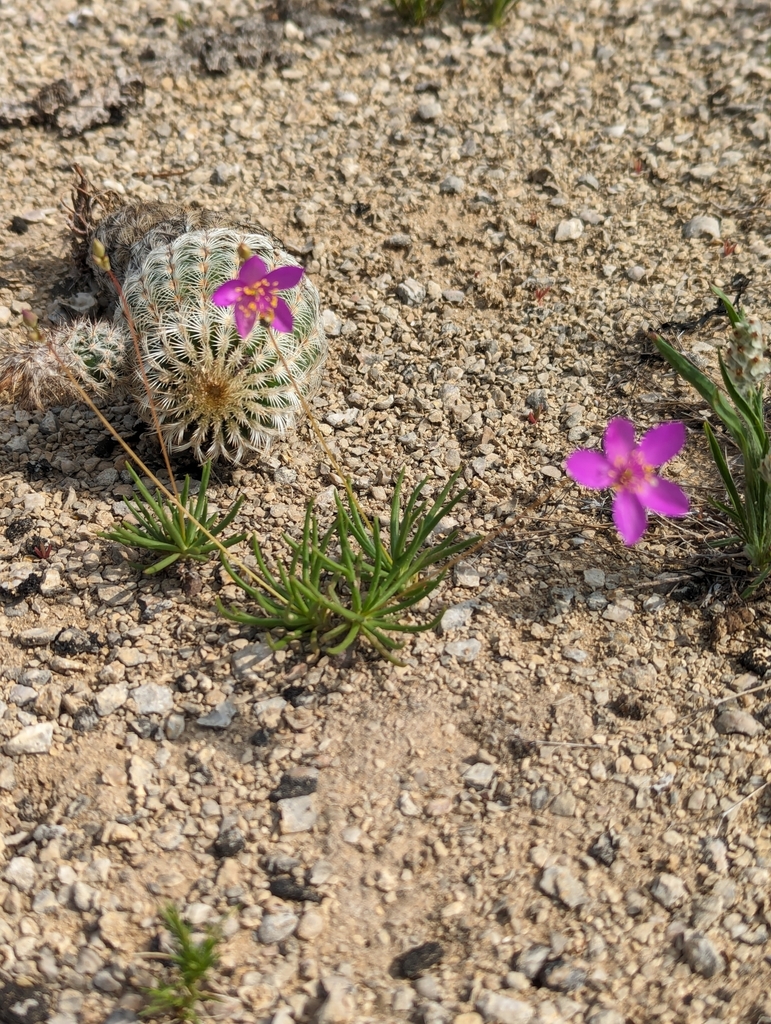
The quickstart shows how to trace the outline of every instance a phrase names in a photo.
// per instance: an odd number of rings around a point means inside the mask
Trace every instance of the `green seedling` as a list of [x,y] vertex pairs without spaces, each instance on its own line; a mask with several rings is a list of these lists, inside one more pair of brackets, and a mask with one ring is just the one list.
[[251,543],[258,570],[258,582],[248,584],[222,555],[223,566],[236,584],[256,603],[262,614],[256,615],[218,604],[220,612],[235,622],[283,633],[273,644],[280,649],[294,640],[306,640],[314,648],[332,655],[342,653],[361,637],[387,659],[398,664],[395,652],[404,645],[388,634],[421,632],[436,626],[439,617],[427,623],[405,623],[402,616],[437,589],[456,557],[477,543],[478,536],[461,539],[456,528],[435,543],[430,539],[440,522],[464,496],[464,490],[449,498],[459,473],[454,474],[431,505],[421,497],[426,481],[420,482],[402,507],[403,470],[395,486],[387,530],[376,519],[369,523],[348,493],[345,501],[336,495],[336,515],[331,527],[321,533],[313,502],[308,503],[301,539],[283,535],[292,557],[286,562],[279,562],[276,571],[271,571],[256,536]]
[[421,26],[429,18],[437,16],[443,8],[445,0],[389,0],[392,7],[403,20],[417,26]]
[[147,954],[165,960],[170,966],[169,981],[147,989],[144,993],[149,1001],[140,1014],[144,1017],[164,1015],[193,1024],[199,1024],[200,1019],[196,1006],[204,1000],[220,1000],[217,995],[206,990],[208,974],[217,965],[219,958],[217,947],[223,938],[219,927],[209,928],[205,937],[199,942],[194,942],[192,929],[181,917],[178,910],[172,903],[162,910],[160,915],[172,937],[174,949],[171,953]]
[[[157,561],[143,570],[146,575],[153,575],[169,567],[180,559],[189,559],[200,562],[206,561],[212,552],[221,549],[209,536],[219,538],[223,531],[232,523],[244,500],[244,495],[239,498],[224,517],[220,518],[216,513],[209,516],[207,492],[212,463],[208,461],[203,465],[198,497],[189,498],[190,477],[186,476],[179,503],[191,513],[189,517],[177,506],[161,496],[157,489],[154,498],[131,465],[127,463],[127,468],[140,494],[133,501],[128,498],[124,501],[138,523],[125,523],[100,536],[127,546],[146,549],[162,556]],[[245,539],[245,533],[219,540],[221,545],[228,548]],[[205,527],[205,534],[199,526]]]

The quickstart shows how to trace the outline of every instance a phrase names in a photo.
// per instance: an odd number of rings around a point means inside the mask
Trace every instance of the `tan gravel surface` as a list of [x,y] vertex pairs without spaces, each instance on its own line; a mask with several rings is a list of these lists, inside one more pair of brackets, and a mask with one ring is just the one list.
[[[134,199],[191,202],[265,224],[302,258],[321,295],[331,339],[326,381],[313,406],[330,446],[372,512],[384,511],[398,467],[436,489],[460,466],[470,491],[453,515],[468,532],[505,528],[451,577],[425,614],[449,606],[442,629],[415,638],[400,669],[361,651],[334,661],[297,650],[273,654],[260,633],[224,622],[213,600],[238,596],[212,562],[190,577],[141,578],[125,552],[97,536],[123,516],[131,485],[120,452],[84,406],[31,413],[0,406],[0,856],[0,1018],[9,1024],[133,1022],[159,962],[141,955],[163,943],[157,909],[172,898],[196,927],[226,917],[213,1018],[257,1023],[407,1021],[433,1024],[768,1021],[771,849],[766,692],[768,600],[741,604],[742,560],[708,557],[706,541],[721,528],[706,500],[719,491],[699,427],[706,412],[653,354],[645,328],[695,318],[713,305],[708,285],[748,276],[747,307],[768,318],[770,10],[762,3],[521,3],[503,30],[491,35],[453,9],[421,31],[405,30],[383,6],[174,3],[72,3],[2,4],[0,326],[7,337],[26,305],[56,321],[85,301],[70,274],[63,200],[77,162],[98,185]],[[613,414],[647,425],[677,416],[689,425],[689,447],[666,468],[694,500],[689,520],[653,523],[640,546],[626,551],[613,533],[607,497],[562,485],[564,457],[576,446],[595,445]],[[221,508],[246,494],[238,525],[277,549],[281,530],[295,528],[311,495],[328,515],[334,470],[306,426],[258,463],[217,471],[212,493]],[[680,343],[710,366],[725,328],[714,319]],[[45,125],[37,90],[63,78],[68,99]],[[109,402],[104,411],[128,437],[139,429],[133,407]],[[43,541],[53,548],[45,563],[32,550]]]

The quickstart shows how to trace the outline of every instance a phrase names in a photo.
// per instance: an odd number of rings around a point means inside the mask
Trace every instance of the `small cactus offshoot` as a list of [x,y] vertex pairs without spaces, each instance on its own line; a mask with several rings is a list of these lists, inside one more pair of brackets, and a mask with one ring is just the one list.
[[35,318],[34,326],[27,319],[28,337],[11,336],[4,340],[0,356],[0,394],[5,393],[9,401],[23,408],[40,408],[70,404],[78,400],[77,384],[98,400],[120,384],[124,373],[125,339],[120,329],[110,322],[77,321],[65,328],[55,328],[46,339]]

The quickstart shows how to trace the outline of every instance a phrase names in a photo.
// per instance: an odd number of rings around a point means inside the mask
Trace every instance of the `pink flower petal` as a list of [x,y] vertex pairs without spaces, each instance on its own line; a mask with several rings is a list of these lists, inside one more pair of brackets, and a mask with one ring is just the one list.
[[606,458],[599,452],[588,450],[580,450],[575,452],[566,460],[565,467],[567,473],[577,482],[583,486],[594,489],[603,489],[610,486],[610,467]]
[[239,280],[242,285],[252,286],[267,276],[268,272],[267,264],[258,256],[254,255],[244,262],[241,267],[239,273]]
[[642,537],[647,527],[647,518],[645,510],[637,496],[627,491],[621,491],[616,494],[613,503],[612,512],[615,525],[625,545],[630,546],[636,544]]
[[235,279],[227,282],[215,290],[211,298],[212,303],[218,306],[225,306],[234,305],[238,300],[243,289],[242,283]]
[[635,446],[635,428],[632,422],[623,418],[615,418],[608,423],[603,439],[603,449],[610,463],[615,464],[626,460]]
[[686,515],[689,510],[689,499],[685,493],[680,487],[668,480],[655,476],[652,481],[637,492],[637,496],[644,506],[652,511],[663,515],[676,517]]
[[256,310],[243,303],[236,304],[234,313],[237,330],[242,339],[246,339],[253,329],[256,319]]
[[657,467],[662,465],[675,456],[684,446],[686,439],[686,430],[683,423],[676,421],[661,424],[646,432],[639,444],[639,448],[646,463],[650,466]]
[[285,333],[292,334],[294,321],[289,307],[283,299],[278,297],[273,320],[271,326],[274,330]]
[[303,267],[286,266],[278,268],[268,273],[265,277],[266,282],[270,285],[271,289],[278,290],[283,290],[295,287],[300,281],[304,273]]

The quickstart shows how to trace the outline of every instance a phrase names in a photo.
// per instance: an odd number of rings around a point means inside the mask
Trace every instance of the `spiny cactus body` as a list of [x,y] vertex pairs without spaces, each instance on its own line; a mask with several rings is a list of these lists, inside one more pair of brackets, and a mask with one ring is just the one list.
[[51,333],[47,343],[12,336],[4,341],[0,355],[0,394],[7,393],[10,401],[24,408],[40,409],[59,404],[64,405],[78,401],[77,384],[97,400],[103,398],[121,382],[125,373],[125,337],[121,328],[113,323],[81,320],[62,328],[58,328]]
[[[170,244],[153,248],[136,271],[130,270],[124,283],[124,294],[142,342],[142,362],[166,440],[173,450],[191,447],[199,459],[222,457],[238,462],[248,451],[260,450],[295,424],[302,411],[299,394],[308,399],[317,391],[326,350],[317,290],[305,276],[285,297],[295,319],[292,335],[273,331],[258,320],[248,337],[242,340],[236,329],[232,307],[216,307],[210,300],[215,289],[238,274],[238,249],[243,243],[271,267],[297,265],[266,236],[220,228],[207,231],[187,232]],[[129,387],[144,417],[150,419],[149,402],[138,366],[133,365]],[[119,310],[116,320],[125,319]]]
[[[311,399],[319,385],[327,349],[316,288],[304,275],[298,286],[282,293],[294,318],[292,334],[275,331],[259,320],[246,338],[239,337],[232,308],[212,304],[212,292],[239,273],[239,245],[262,257],[269,269],[298,265],[269,231],[216,227],[216,214],[158,203],[123,207],[105,218],[93,234],[104,245],[122,289],[139,346],[141,367],[138,362],[129,322],[119,302],[112,323],[80,321],[53,331],[46,341],[8,342],[0,358],[0,388],[17,404],[35,407],[77,401],[77,391],[61,366],[62,361],[91,397],[102,398],[116,385],[126,386],[145,420],[152,422],[151,404],[145,386],[146,377],[165,440],[171,450],[191,449],[200,461],[219,457],[236,463],[252,452],[262,451],[296,424],[302,413],[302,398]],[[104,288],[108,277],[99,270],[97,280]]]

